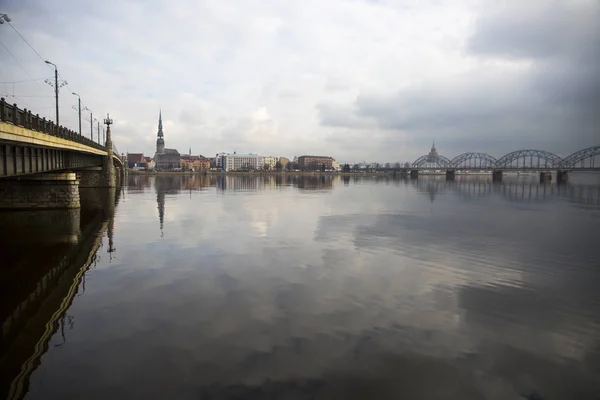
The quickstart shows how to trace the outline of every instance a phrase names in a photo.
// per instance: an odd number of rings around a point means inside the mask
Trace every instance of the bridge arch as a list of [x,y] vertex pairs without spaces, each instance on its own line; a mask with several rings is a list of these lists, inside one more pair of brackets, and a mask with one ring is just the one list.
[[450,161],[450,167],[455,168],[465,168],[490,169],[495,167],[497,159],[490,155],[485,153],[476,153],[470,152],[461,154]]
[[553,153],[541,150],[519,150],[510,153],[502,157],[496,161],[496,168],[501,169],[511,168],[528,169],[551,168],[558,168],[562,162],[561,158]]
[[440,168],[449,167],[451,160],[441,155],[436,154],[433,158],[430,154],[420,157],[412,163],[412,168],[418,168],[429,167],[434,168],[438,167]]
[[[586,160],[589,160],[588,165],[590,168],[594,168],[596,163],[596,157],[600,155],[600,146],[593,146],[573,153],[562,160],[560,167],[563,168],[574,168],[578,167],[585,168]],[[600,161],[598,164],[600,165]]]

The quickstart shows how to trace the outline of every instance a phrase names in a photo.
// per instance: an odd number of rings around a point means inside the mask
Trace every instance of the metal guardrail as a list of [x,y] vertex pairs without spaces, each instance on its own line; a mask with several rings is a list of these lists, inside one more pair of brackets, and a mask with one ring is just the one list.
[[113,155],[120,159],[123,163],[125,163],[124,162],[123,158],[121,154],[118,150],[113,140],[112,145]]
[[64,127],[58,126],[52,121],[45,118],[40,118],[38,114],[32,114],[31,110],[23,109],[18,108],[17,104],[10,104],[6,102],[4,98],[0,98],[0,120],[4,122],[57,137],[86,145],[101,150],[106,150],[106,147],[87,138],[74,131]]

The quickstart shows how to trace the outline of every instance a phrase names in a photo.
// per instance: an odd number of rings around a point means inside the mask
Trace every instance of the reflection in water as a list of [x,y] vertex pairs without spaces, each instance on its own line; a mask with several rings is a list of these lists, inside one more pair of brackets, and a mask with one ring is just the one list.
[[[40,241],[53,236],[36,257],[22,232],[11,238],[15,251],[1,283],[8,290],[2,315],[30,315],[26,324],[22,316],[12,317],[1,352],[18,356],[2,357],[2,370],[30,398],[131,398],[278,399],[282,398],[349,399],[516,399],[536,396],[543,399],[593,399],[600,390],[600,307],[597,232],[600,192],[598,184],[554,185],[516,179],[494,184],[487,178],[459,177],[453,182],[430,177],[402,181],[390,177],[272,176],[131,175],[116,213],[110,205],[76,215],[48,216],[38,226]],[[63,260],[65,254],[72,254],[36,307],[31,312],[21,306],[45,273]],[[7,223],[35,228],[34,217],[5,214]],[[17,270],[31,282],[27,288],[10,287]],[[118,258],[99,258],[99,247],[118,248]],[[38,352],[34,350],[47,325],[51,327]],[[88,204],[102,204],[91,191],[86,198]],[[83,275],[90,263],[97,265],[93,272]],[[99,240],[92,232],[109,235]]]
[[2,240],[3,265],[0,271],[1,316],[3,321],[0,354],[1,393],[10,399],[20,399],[26,393],[31,373],[38,367],[42,356],[48,349],[51,337],[59,331],[62,341],[58,346],[66,343],[65,329],[73,329],[75,319],[67,312],[79,290],[85,291],[85,272],[97,262],[102,235],[106,232],[110,243],[108,252],[112,251],[114,211],[117,200],[115,190],[81,189],[81,209],[8,212],[0,213],[1,225],[7,234]]

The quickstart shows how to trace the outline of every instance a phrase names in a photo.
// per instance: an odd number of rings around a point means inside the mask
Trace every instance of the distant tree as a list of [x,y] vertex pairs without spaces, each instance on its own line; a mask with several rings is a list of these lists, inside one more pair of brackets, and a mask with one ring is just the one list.
[[388,162],[389,163],[385,163],[385,169],[390,169],[391,168],[391,164]]
[[264,165],[263,163],[263,170],[265,171],[269,171],[270,169],[270,164],[265,163]]
[[320,168],[323,173],[326,169],[326,168],[325,164],[321,164],[321,168]]
[[381,166],[379,163],[375,163],[372,165],[374,170],[379,170]]
[[347,164],[344,164],[342,168],[342,172],[350,172],[351,168],[350,165],[346,163]]
[[281,171],[282,169],[282,165],[280,161],[277,161],[275,165],[275,167],[277,171]]
[[410,168],[410,165],[407,161],[404,165],[404,168]]
[[401,169],[401,164],[400,162],[396,162],[394,165],[394,167],[399,169],[400,167]]

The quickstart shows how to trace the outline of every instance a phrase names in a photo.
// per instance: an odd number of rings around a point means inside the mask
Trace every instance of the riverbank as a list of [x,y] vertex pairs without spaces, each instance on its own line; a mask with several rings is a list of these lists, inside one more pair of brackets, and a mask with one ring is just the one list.
[[365,172],[330,172],[308,171],[293,171],[289,172],[285,171],[249,171],[245,172],[233,171],[226,172],[210,171],[199,171],[195,172],[189,171],[182,171],[178,172],[174,171],[145,171],[127,170],[127,173],[133,175],[158,176],[162,176],[179,175],[177,176],[188,175],[233,176],[284,176],[288,175],[293,176],[373,176],[380,176],[393,175],[393,171]]

